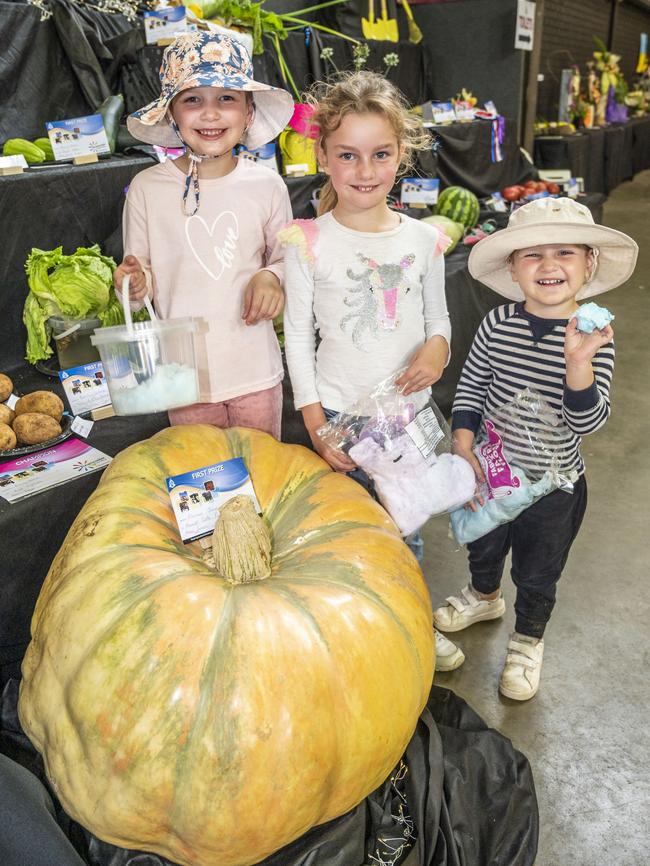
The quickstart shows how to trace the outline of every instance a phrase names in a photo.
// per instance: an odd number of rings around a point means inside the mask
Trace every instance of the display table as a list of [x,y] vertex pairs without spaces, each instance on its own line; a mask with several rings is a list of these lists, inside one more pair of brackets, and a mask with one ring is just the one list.
[[523,155],[517,144],[516,123],[506,118],[502,147],[502,161],[492,161],[492,143],[493,127],[491,121],[477,120],[465,123],[459,122],[436,126],[432,128],[440,140],[440,147],[437,153],[431,154],[425,152],[418,155],[418,162],[423,174],[441,178],[441,187],[459,185],[467,188],[480,197],[486,197],[507,186],[523,182],[533,177],[535,168]]
[[586,192],[609,192],[623,181],[632,178],[637,172],[650,168],[650,116],[629,119],[628,123],[581,131],[572,135],[558,136],[539,136],[535,139],[534,156],[536,165],[542,169],[568,169],[573,177],[583,177]]

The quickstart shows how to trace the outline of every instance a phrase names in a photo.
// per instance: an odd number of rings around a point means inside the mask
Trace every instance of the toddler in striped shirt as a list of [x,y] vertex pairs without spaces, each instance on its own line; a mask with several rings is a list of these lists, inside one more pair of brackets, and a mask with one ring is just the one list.
[[479,621],[497,619],[506,613],[500,587],[506,556],[512,552],[511,576],[516,587],[515,630],[510,639],[498,690],[513,701],[533,698],[539,687],[544,643],[543,636],[555,602],[556,586],[583,519],[588,497],[580,446],[582,436],[596,431],[606,422],[610,411],[609,392],[614,364],[613,328],[609,324],[588,334],[577,329],[577,301],[609,290],[628,280],[634,269],[639,247],[624,233],[595,224],[589,209],[569,198],[547,198],[531,201],[513,213],[507,228],[481,240],[471,251],[469,263],[470,274],[510,301],[489,312],[478,328],[458,384],[452,412],[454,450],[473,465],[479,484],[484,481],[482,469],[472,449],[483,414],[490,414],[527,387],[541,393],[556,413],[563,432],[561,470],[578,478],[571,493],[555,488],[513,519],[467,545],[471,579],[468,585],[434,612],[434,626],[445,632],[457,632]]

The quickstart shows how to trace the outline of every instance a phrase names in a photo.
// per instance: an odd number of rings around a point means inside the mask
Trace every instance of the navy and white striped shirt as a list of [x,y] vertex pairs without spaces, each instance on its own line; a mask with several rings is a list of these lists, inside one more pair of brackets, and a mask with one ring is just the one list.
[[610,413],[609,393],[614,365],[614,344],[610,343],[599,349],[592,361],[595,381],[589,388],[577,391],[568,388],[565,379],[564,338],[568,320],[545,319],[529,314],[522,303],[512,303],[495,308],[489,312],[479,326],[460,377],[453,406],[453,429],[464,428],[477,432],[483,415],[493,415],[526,387],[544,396],[555,415],[552,439],[548,444],[560,455],[560,472],[584,472],[584,464],[580,451],[581,436],[594,432],[604,424]]

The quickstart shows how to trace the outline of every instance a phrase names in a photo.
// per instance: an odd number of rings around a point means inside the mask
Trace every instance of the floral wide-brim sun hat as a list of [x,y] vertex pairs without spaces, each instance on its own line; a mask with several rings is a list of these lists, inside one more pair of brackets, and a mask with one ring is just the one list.
[[294,107],[293,99],[287,91],[254,80],[252,61],[244,45],[235,38],[207,31],[193,31],[177,38],[164,52],[160,73],[161,93],[157,99],[127,117],[127,129],[137,139],[150,144],[173,148],[183,145],[171,122],[169,108],[174,97],[184,91],[195,87],[208,86],[251,92],[254,96],[254,115],[243,142],[247,148],[254,149],[273,140],[286,126],[293,113]]
[[523,292],[517,283],[513,281],[508,260],[513,251],[545,244],[585,245],[596,251],[596,266],[590,278],[576,296],[578,300],[605,292],[625,282],[634,273],[639,247],[632,238],[622,232],[595,223],[590,209],[570,198],[545,197],[528,203],[512,213],[506,228],[485,237],[472,247],[467,266],[472,276],[506,298],[515,301],[525,300]]

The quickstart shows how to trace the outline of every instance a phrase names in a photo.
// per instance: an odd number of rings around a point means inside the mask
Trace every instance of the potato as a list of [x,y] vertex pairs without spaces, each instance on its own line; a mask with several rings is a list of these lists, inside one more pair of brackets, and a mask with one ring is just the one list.
[[28,445],[39,444],[55,437],[61,434],[62,429],[59,423],[49,415],[42,413],[25,413],[16,416],[12,425],[18,441],[19,445]]
[[13,382],[7,375],[0,373],[0,402],[4,402],[11,395],[13,391]]
[[17,402],[15,408],[16,417],[26,413],[37,413],[47,415],[53,418],[58,422],[60,421],[64,410],[64,405],[61,399],[55,394],[51,392],[39,390],[28,394],[20,398]]
[[17,438],[15,433],[10,426],[4,423],[0,423],[0,452],[10,450],[16,447]]
[[0,423],[7,425],[11,425],[15,416],[15,412],[6,405],[0,402]]

